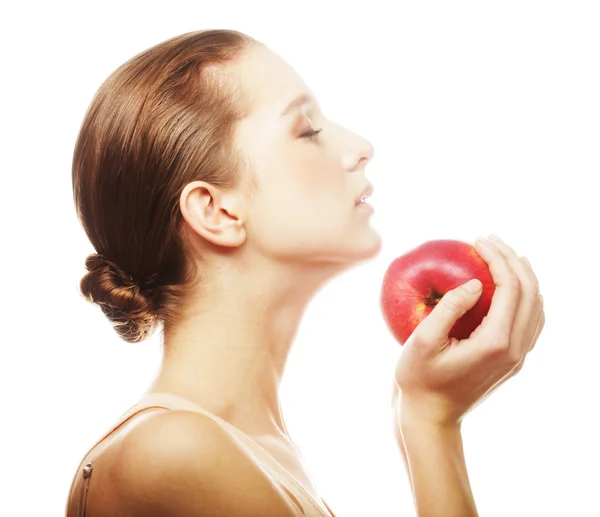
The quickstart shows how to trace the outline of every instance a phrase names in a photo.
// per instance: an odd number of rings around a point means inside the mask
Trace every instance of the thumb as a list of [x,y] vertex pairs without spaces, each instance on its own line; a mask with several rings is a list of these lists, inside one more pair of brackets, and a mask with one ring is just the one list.
[[447,292],[440,300],[428,316],[422,320],[415,331],[418,336],[418,340],[426,345],[435,347],[444,345],[448,340],[448,334],[456,322],[460,318],[475,305],[481,294],[482,290],[482,283],[477,279],[471,279],[471,280]]

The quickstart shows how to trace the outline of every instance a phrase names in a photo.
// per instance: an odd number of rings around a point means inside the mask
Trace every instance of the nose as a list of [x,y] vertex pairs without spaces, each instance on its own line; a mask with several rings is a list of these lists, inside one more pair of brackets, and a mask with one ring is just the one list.
[[374,148],[370,141],[359,135],[352,133],[354,135],[353,144],[350,151],[346,155],[344,159],[344,165],[349,172],[353,172],[359,169],[359,167],[364,166],[373,158],[374,152]]

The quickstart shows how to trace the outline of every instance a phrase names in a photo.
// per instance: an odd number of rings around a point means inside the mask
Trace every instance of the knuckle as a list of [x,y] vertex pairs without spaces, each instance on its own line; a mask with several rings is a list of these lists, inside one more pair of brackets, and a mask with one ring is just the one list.
[[505,356],[510,348],[510,342],[507,340],[498,340],[489,347],[489,351],[491,355],[495,357],[498,356]]
[[536,326],[536,331],[539,332],[544,327],[545,321],[544,315],[542,311],[537,318],[535,318],[534,322]]
[[510,281],[507,281],[506,285],[512,290],[517,291],[515,292],[520,293],[523,289],[523,288],[520,281],[517,277],[512,277]]
[[418,347],[427,345],[431,340],[428,335],[427,331],[420,328],[417,328],[413,333],[411,337],[415,345]]
[[508,352],[507,357],[510,365],[517,368],[520,363],[522,358],[521,357],[520,351],[517,350],[513,351],[512,350]]
[[436,341],[436,329],[429,325],[421,325],[412,333],[411,338],[417,348],[426,347],[430,344]]
[[535,283],[531,277],[530,277],[526,272],[521,274],[518,278],[519,281],[522,286],[523,289],[533,293],[537,291],[537,287]]
[[528,284],[527,288],[523,288],[523,283],[521,288],[524,296],[527,300],[527,302],[531,307],[535,307],[539,305],[539,296],[536,289],[534,285]]

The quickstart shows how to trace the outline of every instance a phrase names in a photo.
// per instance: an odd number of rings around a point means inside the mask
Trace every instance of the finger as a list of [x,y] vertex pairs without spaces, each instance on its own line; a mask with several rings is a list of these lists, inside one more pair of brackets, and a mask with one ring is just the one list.
[[538,324],[536,330],[534,337],[531,342],[531,344],[529,350],[530,352],[534,348],[545,324],[545,312],[542,310],[541,316]]
[[413,332],[414,339],[420,343],[419,347],[423,352],[436,354],[452,341],[448,336],[450,331],[459,319],[475,305],[482,293],[482,283],[476,279],[476,285],[472,285],[473,279],[445,293],[427,317],[422,320]]
[[520,297],[520,283],[518,278],[512,271],[504,257],[496,247],[479,237],[475,242],[475,249],[488,265],[496,286],[486,321],[480,325],[479,333],[482,341],[487,348],[496,349],[500,346],[507,345],[510,339],[510,334],[517,311]]
[[543,297],[539,292],[539,281],[533,270],[533,269],[528,259],[524,256],[520,258],[526,266],[536,286],[542,313],[541,316],[541,327],[539,324],[533,339],[530,346],[529,351],[533,349],[541,331],[545,323],[545,315],[543,310],[544,306],[544,302]]
[[[527,355],[534,348],[538,338],[544,326],[545,322],[545,315],[542,307],[540,316],[533,336],[530,341],[530,345],[526,354],[525,353],[518,363],[512,368],[488,390],[483,398],[485,398],[509,378],[513,376],[520,371],[523,365]],[[543,299],[540,294],[540,299],[544,300]]]
[[535,285],[538,292],[539,294],[539,282],[537,276],[536,276],[528,259],[524,256],[520,258],[523,263],[524,263],[531,278]]
[[540,295],[538,300],[536,313],[536,317],[537,323],[534,331],[532,335],[528,340],[529,341],[529,345],[526,352],[516,366],[511,372],[511,376],[515,374],[520,371],[523,365],[527,355],[534,348],[539,336],[540,335],[545,323],[545,314],[543,310],[543,297]]
[[519,280],[521,287],[521,291],[518,311],[514,321],[510,340],[509,359],[514,364],[522,363],[522,360],[529,350],[532,336],[535,334],[535,327],[538,321],[538,314],[539,310],[537,307],[539,300],[537,289],[528,272],[527,268],[517,255],[512,248],[502,241],[498,236],[490,235],[490,241],[497,247],[500,252],[506,259],[509,265]]
[[391,406],[393,407],[397,399],[400,390],[397,382],[395,376],[394,377],[392,387]]
[[536,319],[537,323],[534,329],[531,334],[527,338],[528,346],[526,347],[526,351],[517,364],[511,371],[510,376],[514,375],[521,370],[524,363],[529,352],[533,349],[538,338],[544,325],[545,319],[544,313],[540,303],[538,303],[538,309],[536,312]]

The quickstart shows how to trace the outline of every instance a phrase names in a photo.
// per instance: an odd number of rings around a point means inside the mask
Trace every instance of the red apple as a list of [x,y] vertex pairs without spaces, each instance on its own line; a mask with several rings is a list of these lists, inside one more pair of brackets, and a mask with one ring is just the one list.
[[479,325],[488,312],[495,289],[495,284],[487,263],[481,257],[473,246],[464,242],[453,240],[431,240],[398,257],[389,265],[383,280],[381,295],[381,309],[386,322],[396,340],[403,345],[421,321],[428,316],[444,294],[473,278],[479,279],[483,285],[483,291],[475,305],[460,318],[451,329],[449,336],[465,340]]

